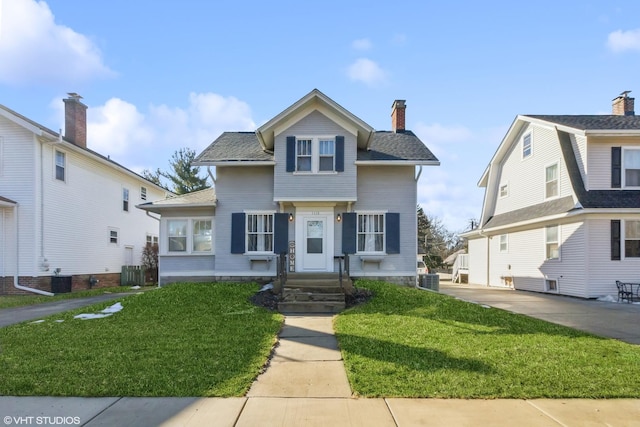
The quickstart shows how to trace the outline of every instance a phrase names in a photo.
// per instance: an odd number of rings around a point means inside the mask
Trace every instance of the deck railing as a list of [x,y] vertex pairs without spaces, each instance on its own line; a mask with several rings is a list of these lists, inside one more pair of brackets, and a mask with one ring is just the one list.
[[453,265],[452,276],[452,282],[461,282],[461,275],[463,274],[468,275],[469,269],[469,254],[459,254],[456,259]]

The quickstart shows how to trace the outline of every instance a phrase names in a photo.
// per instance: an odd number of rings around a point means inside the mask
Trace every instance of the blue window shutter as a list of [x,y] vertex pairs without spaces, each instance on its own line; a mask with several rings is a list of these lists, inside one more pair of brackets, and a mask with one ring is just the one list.
[[621,220],[611,220],[611,260],[621,260]]
[[346,254],[352,254],[356,253],[356,237],[357,213],[342,213],[342,252]]
[[386,213],[386,254],[400,254],[400,217],[399,213]]
[[274,220],[274,251],[277,255],[288,251],[288,241],[289,219],[288,221],[289,214],[285,213],[276,213]]
[[245,251],[245,213],[232,213],[231,238],[231,254],[243,254]]
[[336,136],[335,140],[336,146],[336,151],[335,168],[337,172],[344,172],[344,136]]
[[621,163],[621,147],[611,147],[611,188],[621,188],[621,174],[622,170]]
[[296,142],[295,136],[286,136],[286,172],[295,172],[296,148],[295,146]]

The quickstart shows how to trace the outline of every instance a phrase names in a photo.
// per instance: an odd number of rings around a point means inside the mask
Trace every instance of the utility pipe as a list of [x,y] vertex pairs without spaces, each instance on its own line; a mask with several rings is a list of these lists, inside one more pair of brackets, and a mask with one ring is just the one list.
[[15,229],[16,249],[16,270],[14,276],[14,288],[21,290],[35,293],[48,296],[54,296],[54,294],[50,292],[44,291],[37,289],[30,288],[19,284],[19,249],[18,212],[18,203],[14,207],[14,225]]

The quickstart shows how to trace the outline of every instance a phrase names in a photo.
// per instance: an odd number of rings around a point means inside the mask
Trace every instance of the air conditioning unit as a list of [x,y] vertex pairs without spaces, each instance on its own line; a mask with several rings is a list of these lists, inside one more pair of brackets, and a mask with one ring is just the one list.
[[419,288],[427,289],[438,292],[439,290],[439,274],[428,274],[424,275],[419,275]]

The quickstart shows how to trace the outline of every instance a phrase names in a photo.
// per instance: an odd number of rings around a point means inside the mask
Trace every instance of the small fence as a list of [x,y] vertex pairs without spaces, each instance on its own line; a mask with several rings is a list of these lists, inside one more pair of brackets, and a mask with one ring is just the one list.
[[139,266],[122,266],[121,277],[120,282],[121,286],[145,286],[145,275],[146,271],[143,267]]

